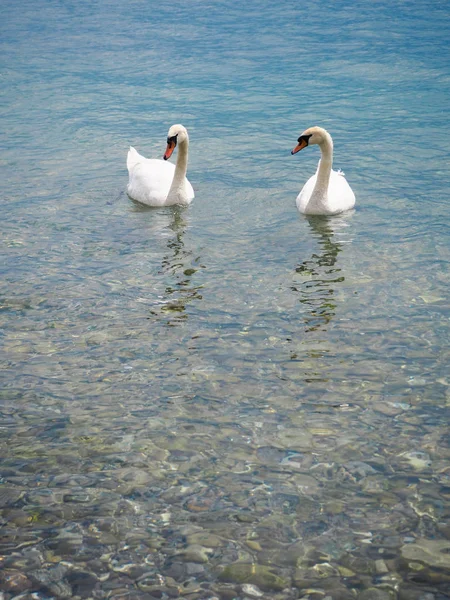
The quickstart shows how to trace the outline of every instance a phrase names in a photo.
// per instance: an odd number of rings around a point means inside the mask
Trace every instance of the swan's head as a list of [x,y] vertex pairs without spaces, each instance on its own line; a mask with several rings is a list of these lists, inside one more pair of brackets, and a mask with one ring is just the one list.
[[299,136],[297,145],[291,152],[292,155],[295,154],[304,148],[310,145],[317,144],[321,146],[323,143],[332,144],[331,136],[329,134],[326,130],[320,127],[315,126],[307,129]]
[[182,143],[189,140],[188,135],[186,128],[180,124],[176,124],[171,126],[168,132],[167,141],[167,145],[166,150],[163,157],[165,161],[171,156],[174,150],[178,143]]

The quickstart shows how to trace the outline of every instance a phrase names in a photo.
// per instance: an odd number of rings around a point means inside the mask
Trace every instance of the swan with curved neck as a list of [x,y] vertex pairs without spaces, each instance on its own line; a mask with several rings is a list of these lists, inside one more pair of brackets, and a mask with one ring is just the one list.
[[315,126],[304,131],[299,137],[297,146],[292,150],[291,154],[295,154],[306,147],[315,144],[319,145],[321,156],[316,173],[306,183],[297,197],[296,204],[299,211],[304,214],[319,215],[334,215],[352,209],[355,204],[355,196],[343,173],[332,169],[333,157],[333,142],[331,136],[325,129]]
[[[148,159],[138,153],[131,145],[127,157],[127,166],[129,174],[129,180],[127,188],[128,195],[133,199],[143,204],[156,207],[174,205],[188,205],[194,197],[194,192],[192,186],[186,177],[187,170],[189,138],[187,130],[183,125],[175,124],[170,127],[167,138],[167,147],[162,160],[158,159]],[[169,159],[176,147],[178,147],[176,166],[166,161]]]

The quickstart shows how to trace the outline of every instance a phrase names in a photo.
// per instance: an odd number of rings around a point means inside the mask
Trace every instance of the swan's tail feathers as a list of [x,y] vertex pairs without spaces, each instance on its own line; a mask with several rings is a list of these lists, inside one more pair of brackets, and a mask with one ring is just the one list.
[[345,177],[345,172],[344,172],[340,169],[339,169],[335,172],[337,172],[337,174],[342,176]]
[[133,169],[135,165],[142,161],[143,157],[136,151],[134,147],[130,146],[127,157],[127,168],[129,172]]

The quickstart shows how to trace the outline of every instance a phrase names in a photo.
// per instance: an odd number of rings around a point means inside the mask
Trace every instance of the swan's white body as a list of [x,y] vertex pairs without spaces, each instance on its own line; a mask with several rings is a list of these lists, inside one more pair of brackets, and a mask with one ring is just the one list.
[[310,127],[298,139],[298,144],[291,153],[293,154],[309,145],[318,144],[321,150],[322,156],[315,174],[306,183],[297,197],[296,204],[299,211],[304,214],[317,215],[334,215],[352,209],[355,204],[355,196],[343,173],[332,170],[333,154],[333,144],[331,136],[325,129],[318,127]]
[[[186,176],[187,168],[189,139],[186,129],[181,125],[174,125],[169,129],[167,150],[164,155],[165,160],[153,159],[148,159],[141,155],[131,146],[128,152],[127,159],[127,166],[129,174],[129,180],[127,188],[128,195],[133,199],[145,205],[156,207],[175,205],[188,205],[194,197],[194,191]],[[172,153],[176,145],[178,145],[178,152],[176,166],[165,161]]]

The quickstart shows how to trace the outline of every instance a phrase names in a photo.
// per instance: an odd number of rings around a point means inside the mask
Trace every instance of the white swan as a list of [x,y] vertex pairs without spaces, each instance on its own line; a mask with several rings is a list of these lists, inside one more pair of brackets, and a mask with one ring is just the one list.
[[[138,153],[131,145],[127,157],[127,166],[129,174],[129,180],[127,188],[128,195],[133,199],[143,204],[156,207],[174,205],[188,205],[194,197],[194,192],[192,186],[186,177],[188,158],[189,137],[186,128],[179,124],[170,126],[167,139],[167,147],[163,157],[165,161],[158,159],[147,159]],[[171,163],[165,162],[172,154],[178,144],[178,152],[176,167]]]
[[332,170],[333,154],[333,142],[331,136],[325,129],[316,126],[305,130],[298,139],[298,145],[292,150],[291,155],[296,153],[309,145],[318,144],[321,150],[321,156],[316,173],[306,183],[297,197],[296,202],[297,208],[301,213],[315,215],[334,215],[352,209],[355,204],[355,196],[343,173],[339,171]]

